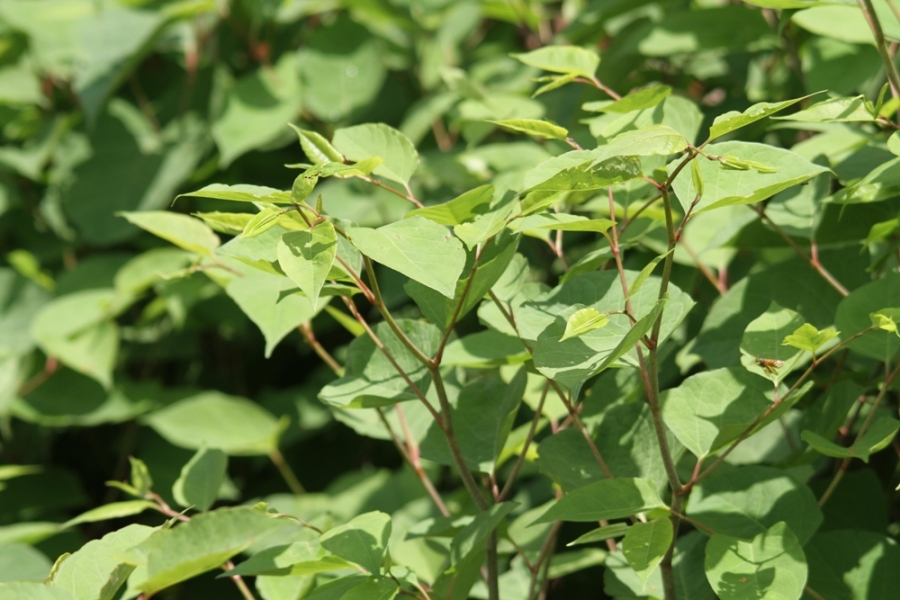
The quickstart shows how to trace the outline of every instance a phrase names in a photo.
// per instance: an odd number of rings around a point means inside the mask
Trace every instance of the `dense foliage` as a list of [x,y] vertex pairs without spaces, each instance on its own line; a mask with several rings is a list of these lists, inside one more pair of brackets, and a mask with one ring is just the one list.
[[891,55],[900,41],[900,16],[892,1],[404,0],[2,0],[0,9],[0,395],[0,599],[235,598],[274,600],[637,598],[890,599],[900,587],[897,498],[900,287],[900,80]]

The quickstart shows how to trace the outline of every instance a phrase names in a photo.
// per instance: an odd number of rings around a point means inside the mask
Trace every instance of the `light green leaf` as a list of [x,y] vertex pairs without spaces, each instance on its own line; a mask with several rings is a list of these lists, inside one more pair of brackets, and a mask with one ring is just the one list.
[[610,102],[604,101],[586,103],[582,108],[587,111],[592,111],[608,113],[628,113],[633,111],[642,110],[655,106],[661,102],[672,93],[672,89],[669,85],[653,85],[631,93],[615,101]]
[[558,139],[563,140],[568,137],[568,130],[551,122],[534,119],[508,119],[504,120],[487,120],[486,122],[492,123],[510,131],[547,139]]
[[486,212],[493,198],[495,189],[492,185],[484,185],[473,189],[447,202],[410,211],[406,216],[410,217],[418,215],[445,226],[453,226],[470,221]]
[[480,513],[453,538],[450,547],[450,557],[451,565],[458,565],[474,553],[478,553],[483,550],[483,545],[486,539],[511,511],[519,505],[515,502],[503,502],[494,505],[485,511]]
[[629,528],[621,544],[622,551],[629,564],[639,576],[644,585],[649,576],[656,568],[662,560],[672,541],[673,535],[672,521],[667,518],[662,518],[643,523],[635,523]]
[[393,579],[385,577],[384,578],[370,577],[341,596],[341,600],[391,600],[399,594],[400,590],[397,583]]
[[630,298],[637,294],[637,293],[648,279],[657,265],[675,250],[673,249],[657,257],[652,260],[643,268],[639,274],[630,285],[629,288],[628,298]]
[[900,131],[894,131],[890,136],[887,141],[887,147],[889,151],[896,155],[900,156]]
[[817,330],[812,324],[805,323],[791,334],[784,337],[783,344],[815,353],[821,346],[838,336],[839,332],[830,327],[823,330]]
[[796,480],[786,471],[769,467],[748,465],[736,467],[720,475],[701,480],[692,493],[687,515],[720,534],[748,539],[765,532],[767,528],[781,521],[785,521],[803,545],[810,539],[823,520],[822,512],[810,488]]
[[[695,213],[730,205],[755,203],[793,186],[804,182],[821,173],[829,171],[826,167],[814,164],[790,151],[763,144],[736,141],[708,145],[703,149],[707,154],[727,156],[737,161],[753,161],[762,165],[777,166],[777,172],[767,173],[756,170],[745,170],[727,169],[718,161],[699,159],[699,170],[704,186],[703,194],[695,209]],[[683,169],[673,183],[673,187],[684,209],[688,210],[697,195],[692,176]],[[670,174],[680,161],[675,161],[668,166]]]
[[301,90],[294,55],[285,52],[274,66],[263,65],[245,75],[226,91],[224,97],[224,107],[220,115],[212,122],[211,133],[219,149],[223,168],[248,151],[258,149],[274,141],[283,135],[285,123],[295,118],[302,104]]
[[256,237],[272,229],[279,221],[284,211],[274,207],[270,207],[262,210],[251,218],[247,223],[241,235],[242,238],[247,239]]
[[289,232],[283,235],[277,246],[278,262],[285,274],[305,293],[315,309],[323,285],[329,274],[337,252],[337,240],[334,226],[327,220],[318,224],[310,230]]
[[106,504],[90,510],[66,522],[60,526],[63,529],[68,528],[81,523],[96,522],[126,517],[136,515],[148,510],[158,509],[158,505],[152,501],[146,500],[130,500],[128,501],[114,502]]
[[182,469],[179,477],[173,485],[172,494],[176,501],[183,507],[190,507],[201,512],[208,510],[216,500],[227,471],[227,455],[219,449],[213,448],[200,448]]
[[126,564],[138,567],[129,580],[129,588],[150,595],[205,572],[219,569],[224,562],[248,548],[252,544],[283,528],[300,529],[299,525],[250,507],[223,508],[200,514],[173,528],[157,530],[148,538],[123,554]]
[[122,586],[134,570],[134,566],[123,563],[119,557],[131,548],[145,541],[156,529],[143,525],[131,524],[107,534],[100,539],[89,542],[68,556],[58,567],[52,577],[52,587],[66,590],[72,593],[79,599],[113,600]]
[[619,537],[625,534],[629,530],[629,525],[625,523],[615,523],[610,525],[598,528],[580,536],[566,545],[568,547],[576,545],[592,543],[603,541],[613,538]]
[[544,523],[556,520],[584,522],[622,518],[666,505],[660,500],[654,483],[646,479],[632,478],[603,479],[602,480],[579,488],[568,493],[552,505],[535,523]]
[[415,148],[411,141],[398,131],[386,125],[380,123],[357,125],[352,127],[338,129],[335,133],[332,141],[335,148],[350,160],[359,161],[375,156],[382,158],[385,162],[372,171],[376,175],[406,186],[418,166],[419,158]]
[[868,102],[863,95],[853,97],[833,98],[819,102],[805,109],[792,114],[775,118],[779,120],[809,122],[873,122],[877,119],[870,113]]
[[508,224],[508,228],[517,232],[538,232],[542,230],[585,231],[603,233],[609,229],[614,224],[611,220],[603,218],[595,219],[589,219],[583,216],[566,213],[548,213],[530,214],[512,221]]
[[881,417],[875,420],[859,440],[849,447],[841,446],[830,441],[812,431],[802,431],[801,438],[805,441],[815,450],[824,455],[839,458],[859,458],[868,464],[869,456],[881,450],[890,444],[900,429],[900,422],[890,417]]
[[419,215],[375,229],[351,227],[346,231],[354,246],[370,258],[450,298],[454,297],[458,280],[465,264],[466,255],[461,243],[445,228]]
[[[274,349],[283,338],[301,324],[313,318],[317,312],[309,298],[294,294],[284,295],[286,291],[293,289],[296,284],[285,276],[273,275],[262,272],[250,272],[242,277],[236,277],[227,284],[226,292],[238,305],[241,309],[260,329],[266,340],[265,355],[268,359]],[[318,309],[324,304],[319,302]]]
[[182,448],[199,449],[206,447],[218,448],[229,455],[243,456],[266,455],[276,446],[282,427],[274,416],[259,405],[246,399],[213,391],[207,391],[176,402],[145,416],[142,421],[171,443]]
[[254,203],[252,202],[263,202],[279,204],[292,204],[290,192],[268,187],[244,184],[229,185],[219,184],[210,184],[196,191],[182,194],[176,197],[176,199],[183,197],[198,197],[230,201]]
[[486,368],[509,364],[520,364],[528,360],[530,356],[518,338],[489,330],[468,335],[448,343],[443,356],[442,365],[453,366],[463,366],[475,368]]
[[618,134],[603,145],[602,141],[596,152],[599,156],[594,162],[599,163],[616,156],[647,156],[676,154],[685,150],[688,145],[688,141],[683,135],[666,125],[654,124]]
[[579,77],[578,73],[573,72],[562,75],[541,77],[536,80],[538,81],[548,81],[536,90],[531,97],[535,98],[540,95],[559,88],[575,80]]
[[640,161],[635,156],[617,156],[598,163],[594,160],[588,160],[574,166],[557,171],[553,176],[543,180],[539,179],[540,170],[545,169],[545,165],[540,165],[525,175],[526,187],[531,179],[538,179],[538,183],[527,187],[526,192],[530,192],[542,190],[549,191],[583,191],[603,189],[613,184],[631,180],[642,176]]
[[380,574],[382,561],[392,529],[391,516],[382,512],[375,511],[359,515],[346,524],[330,529],[318,539],[325,549],[345,559],[358,564],[374,575]]
[[321,165],[333,162],[343,163],[343,157],[323,136],[314,131],[301,129],[290,123],[287,124],[297,133],[301,147],[311,162],[315,165]]
[[112,384],[112,375],[119,347],[119,330],[113,318],[128,305],[110,289],[84,290],[55,299],[44,306],[32,322],[31,333],[35,340],[45,353],[58,358],[69,367],[96,380],[108,389]]
[[512,54],[512,56],[527,65],[547,71],[574,75],[592,79],[600,62],[600,58],[595,52],[575,46],[545,46],[527,53]]
[[0,598],[6,598],[18,600],[78,600],[74,594],[64,589],[49,586],[42,582],[20,581],[10,581],[8,582],[0,582]]
[[609,319],[607,315],[598,311],[590,307],[579,309],[567,319],[565,332],[559,342],[575,337],[592,330],[601,328],[605,326],[609,323]]
[[716,117],[711,127],[708,140],[712,140],[776,113],[811,96],[810,95],[802,97],[776,103],[758,102],[742,112],[730,111]]
[[144,212],[131,212],[117,213],[133,224],[188,251],[204,256],[212,256],[215,250],[220,244],[219,238],[201,221],[186,215],[164,211],[146,211]]
[[[821,3],[817,5],[791,14],[791,21],[804,29],[815,34],[839,40],[853,44],[873,44],[872,32],[863,13],[855,3],[847,5],[836,5]],[[886,37],[894,41],[900,40],[900,26],[894,17],[887,2],[875,0],[874,5]]]
[[799,599],[803,594],[808,572],[806,559],[799,541],[785,523],[779,522],[749,541],[721,534],[714,534],[707,543],[705,566],[708,581],[721,600],[746,600],[757,598]]
[[249,575],[253,576],[268,575],[286,575],[297,576],[310,575],[318,573],[354,568],[353,563],[347,561],[326,551],[317,540],[313,538],[284,545],[271,546],[255,554],[232,570],[227,572],[225,576],[238,575]]

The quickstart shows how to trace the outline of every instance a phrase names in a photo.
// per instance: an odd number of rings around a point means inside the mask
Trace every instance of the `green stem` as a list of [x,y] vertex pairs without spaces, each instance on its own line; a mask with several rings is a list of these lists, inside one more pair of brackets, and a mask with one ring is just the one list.
[[299,496],[304,495],[306,491],[278,448],[270,449],[269,456],[288,486],[295,495]]
[[857,0],[857,3],[862,11],[872,32],[875,44],[883,62],[887,77],[891,85],[892,90],[892,94],[894,98],[900,97],[900,77],[890,55],[882,28],[878,17],[871,0]]

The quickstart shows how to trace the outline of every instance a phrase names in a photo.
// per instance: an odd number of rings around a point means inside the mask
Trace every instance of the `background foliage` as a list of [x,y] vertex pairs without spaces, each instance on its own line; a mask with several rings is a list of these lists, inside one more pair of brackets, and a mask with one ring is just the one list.
[[0,7],[0,429],[0,598],[239,597],[277,600],[344,598],[598,598],[758,598],[892,598],[898,588],[897,433],[900,201],[897,73],[891,59],[900,37],[900,15],[892,1],[415,0],[159,1],[3,0]]

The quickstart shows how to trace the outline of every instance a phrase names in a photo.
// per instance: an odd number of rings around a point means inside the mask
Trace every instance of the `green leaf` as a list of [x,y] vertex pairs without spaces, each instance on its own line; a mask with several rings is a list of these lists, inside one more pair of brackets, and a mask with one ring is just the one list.
[[629,288],[628,298],[630,298],[637,294],[637,293],[648,279],[657,265],[675,250],[673,249],[657,257],[650,261],[641,271],[630,285]]
[[250,545],[283,528],[300,526],[248,506],[222,509],[201,514],[173,528],[157,530],[149,538],[122,554],[126,563],[138,568],[129,580],[129,588],[150,595],[205,572],[218,569],[226,561],[247,549]]
[[566,323],[566,328],[562,338],[560,338],[560,342],[570,338],[575,337],[592,330],[601,328],[605,326],[609,323],[609,319],[606,314],[601,313],[594,308],[588,307],[578,310],[569,317]]
[[[583,191],[603,189],[613,184],[631,180],[642,176],[639,160],[633,156],[621,156],[607,159],[599,163],[594,160],[588,160],[571,167],[556,171],[554,175],[546,179],[541,179],[545,165],[539,165],[525,175],[526,192],[543,191]],[[538,181],[532,185],[528,183],[534,180]]]
[[284,132],[284,123],[293,119],[301,107],[302,99],[296,63],[293,55],[285,53],[274,66],[263,65],[244,76],[225,92],[223,110],[212,124],[211,132],[220,153],[222,168],[226,167],[243,154],[263,147],[281,137]]
[[352,227],[346,231],[354,246],[371,259],[405,275],[411,279],[450,298],[454,297],[457,283],[466,261],[466,255],[461,243],[446,228],[420,216],[415,216],[376,229]]
[[[839,40],[853,44],[873,44],[872,32],[862,11],[854,4],[848,5],[819,5],[795,12],[791,16],[792,22],[804,29],[815,34]],[[893,15],[886,2],[876,0],[874,4],[878,18],[881,23],[885,36],[894,41],[900,40],[900,24],[892,19]]]
[[41,582],[19,581],[12,581],[8,582],[0,582],[0,597],[18,600],[78,600],[75,595],[66,590],[49,586]]
[[632,516],[637,513],[665,506],[659,497],[654,483],[646,479],[632,478],[603,479],[570,492],[552,504],[550,508],[536,520],[534,524],[550,522],[557,520],[583,522],[614,519]]
[[528,360],[530,356],[518,338],[493,331],[489,330],[468,335],[448,343],[443,356],[442,365],[451,366],[463,366],[477,368],[485,368],[509,364],[520,364]]
[[804,323],[803,318],[792,310],[783,308],[772,302],[767,311],[748,324],[742,337],[740,348],[744,356],[742,363],[751,371],[778,383],[794,368],[802,355],[802,351],[783,344],[784,339]]
[[244,184],[231,185],[217,184],[210,184],[196,191],[178,195],[176,199],[183,197],[198,197],[229,201],[253,203],[258,202],[281,204],[292,204],[290,192],[268,187]]
[[844,529],[817,534],[804,548],[809,564],[809,576],[808,585],[815,590],[826,590],[830,597],[841,600],[864,598],[868,600],[891,600],[900,582],[900,570],[887,567],[900,562],[900,549],[891,538],[881,533],[856,529]]
[[400,592],[398,585],[393,579],[387,578],[379,578],[371,577],[366,580],[341,596],[341,600],[391,600],[397,596]]
[[580,536],[566,545],[568,547],[576,545],[592,543],[603,541],[613,538],[619,537],[625,534],[629,529],[629,525],[625,523],[615,523],[610,525],[598,528]]
[[571,72],[566,74],[557,76],[549,76],[538,78],[537,81],[549,81],[534,91],[531,97],[535,98],[538,96],[561,87],[576,80],[579,76],[577,72]]
[[451,565],[458,565],[463,562],[474,553],[479,554],[483,549],[483,545],[490,534],[519,503],[513,502],[503,502],[494,505],[485,511],[480,513],[453,538],[450,545],[450,557]]
[[[520,368],[510,382],[506,382],[497,375],[488,375],[476,378],[459,391],[459,396],[451,413],[455,432],[463,459],[470,469],[480,472],[494,473],[496,461],[503,450],[525,392],[527,377],[524,368]],[[423,458],[447,465],[454,465],[454,459],[442,431],[435,425],[431,425],[420,446]]]
[[896,155],[900,156],[900,131],[894,131],[890,136],[887,141],[887,147],[889,151]]
[[279,265],[285,273],[306,295],[315,309],[319,295],[331,269],[337,252],[337,239],[334,227],[327,219],[309,230],[289,232],[283,235],[277,246],[277,252]]
[[365,124],[336,130],[332,142],[336,149],[352,161],[359,161],[375,156],[383,158],[385,162],[372,171],[376,175],[406,186],[417,167],[420,159],[412,142],[397,130],[383,124]]
[[813,122],[875,122],[875,118],[869,110],[866,98],[861,95],[851,98],[833,98],[814,104],[808,108],[786,116],[776,117],[776,119],[788,121]]
[[572,46],[545,46],[527,53],[512,54],[512,56],[527,65],[547,71],[584,77],[592,80],[600,62],[600,57],[594,52],[583,48]]
[[849,447],[841,446],[830,441],[812,431],[803,431],[800,438],[805,441],[815,450],[824,455],[839,458],[859,458],[867,463],[871,455],[887,447],[892,441],[900,429],[900,422],[890,417],[880,417],[874,421],[859,440]]
[[119,557],[133,547],[145,541],[156,530],[143,525],[131,524],[105,535],[101,539],[89,542],[70,555],[59,565],[52,577],[52,587],[66,590],[72,593],[78,598],[93,598],[99,600],[112,600],[117,596],[117,592],[134,570],[132,565],[124,564]]
[[318,539],[325,549],[345,559],[360,565],[371,573],[376,575],[380,574],[382,561],[392,529],[391,516],[382,512],[375,511],[362,514],[354,518],[347,524],[330,529]]
[[672,87],[662,84],[650,86],[629,94],[615,101],[609,102],[603,101],[586,103],[582,108],[587,111],[594,111],[608,113],[628,113],[633,111],[642,110],[656,106],[672,93]]
[[142,421],[171,443],[179,447],[198,450],[205,447],[217,448],[229,455],[266,455],[276,447],[282,427],[274,416],[257,404],[243,398],[227,395],[213,391],[207,391],[176,402],[145,416]]
[[565,213],[548,213],[533,214],[511,221],[508,226],[512,231],[521,232],[541,232],[541,230],[582,231],[604,233],[614,224],[611,220],[603,218],[595,219],[589,219],[582,216]]
[[688,147],[688,140],[680,133],[667,125],[655,124],[618,134],[599,147],[595,152],[598,156],[595,160],[598,164],[615,156],[644,156],[667,155],[683,152]]
[[204,256],[212,256],[220,241],[210,228],[201,221],[186,215],[163,211],[147,211],[143,212],[129,212],[117,213],[133,224],[188,251]]
[[[226,286],[226,292],[238,305],[241,309],[260,329],[266,340],[265,355],[267,359],[274,349],[283,338],[301,324],[310,320],[317,312],[309,298],[294,294],[283,296],[284,292],[293,289],[296,284],[288,278],[260,272],[251,272],[242,277],[233,278]],[[318,303],[319,309],[325,303]]]
[[510,131],[547,139],[556,139],[565,140],[569,135],[568,130],[551,122],[534,119],[508,119],[504,120],[486,120],[486,122],[492,123]]
[[699,458],[710,455],[735,440],[772,404],[774,392],[772,385],[741,368],[727,368],[699,373],[686,378],[678,387],[665,391],[662,396],[662,414],[666,425],[684,445]]
[[817,330],[812,324],[805,323],[791,334],[784,337],[783,344],[815,353],[824,344],[838,336],[839,332],[830,327],[823,330]]
[[410,217],[418,215],[445,226],[455,226],[472,220],[486,212],[493,198],[495,189],[492,185],[484,185],[473,189],[447,202],[410,211],[406,216]]
[[[810,162],[791,151],[760,144],[745,142],[725,142],[705,146],[704,152],[711,155],[727,156],[737,161],[752,161],[759,164],[777,166],[778,171],[773,173],[748,170],[726,169],[717,161],[699,159],[699,170],[704,186],[703,195],[693,211],[697,213],[725,206],[754,203],[768,198],[781,191],[804,182],[821,173],[828,172],[827,168]],[[691,177],[683,168],[673,183],[673,187],[684,210],[688,210],[698,194]],[[680,161],[675,161],[668,166],[670,174]]]
[[622,551],[629,564],[636,572],[644,585],[649,576],[661,562],[673,539],[673,528],[671,520],[667,518],[662,518],[643,523],[638,522],[629,527],[621,544]]
[[688,508],[688,516],[695,519],[719,534],[748,539],[765,532],[767,528],[781,521],[785,522],[795,534],[802,544],[809,540],[822,522],[822,513],[810,488],[798,482],[788,472],[769,467],[748,465],[736,467],[722,474],[702,480],[694,489]]
[[183,507],[190,507],[201,512],[208,510],[218,497],[219,490],[225,478],[227,470],[227,455],[219,449],[200,448],[182,469],[179,477],[173,485],[172,494],[176,501]]
[[232,570],[227,572],[225,576],[240,575],[249,575],[253,576],[268,575],[281,575],[300,576],[354,568],[353,563],[347,561],[326,551],[317,540],[313,538],[284,545],[270,546],[255,554]]
[[119,330],[113,319],[128,304],[111,289],[96,289],[77,292],[56,299],[45,305],[34,319],[31,329],[32,336],[46,354],[58,358],[69,367],[98,381],[107,389],[112,386],[112,375],[119,346]]
[[192,261],[194,257],[189,253],[177,248],[163,247],[149,250],[131,259],[116,273],[114,281],[116,291],[123,296],[130,295],[139,295],[161,280],[187,267]]
[[[841,333],[841,338],[846,339],[872,326],[870,314],[881,312],[885,307],[900,307],[900,273],[887,273],[883,278],[865,284],[855,289],[839,303],[834,319],[835,326]],[[852,351],[877,360],[890,360],[900,349],[900,339],[892,332],[880,330],[865,334],[847,345]]]
[[775,103],[761,102],[755,104],[742,112],[730,111],[716,117],[711,127],[708,139],[709,141],[736,130],[774,114],[811,96],[807,95],[802,97]]
[[321,165],[334,162],[342,163],[344,158],[323,136],[314,131],[301,129],[290,123],[287,124],[297,133],[301,147],[311,162],[315,165]]
[[705,563],[707,578],[719,597],[725,600],[743,600],[753,598],[770,598],[799,599],[802,595],[806,584],[808,568],[801,544],[785,523],[779,522],[749,541],[721,534],[714,534],[707,543]]
[[68,528],[81,523],[96,522],[126,517],[136,515],[148,510],[158,509],[157,503],[147,500],[128,500],[130,501],[112,502],[90,510],[62,524],[60,528]]

